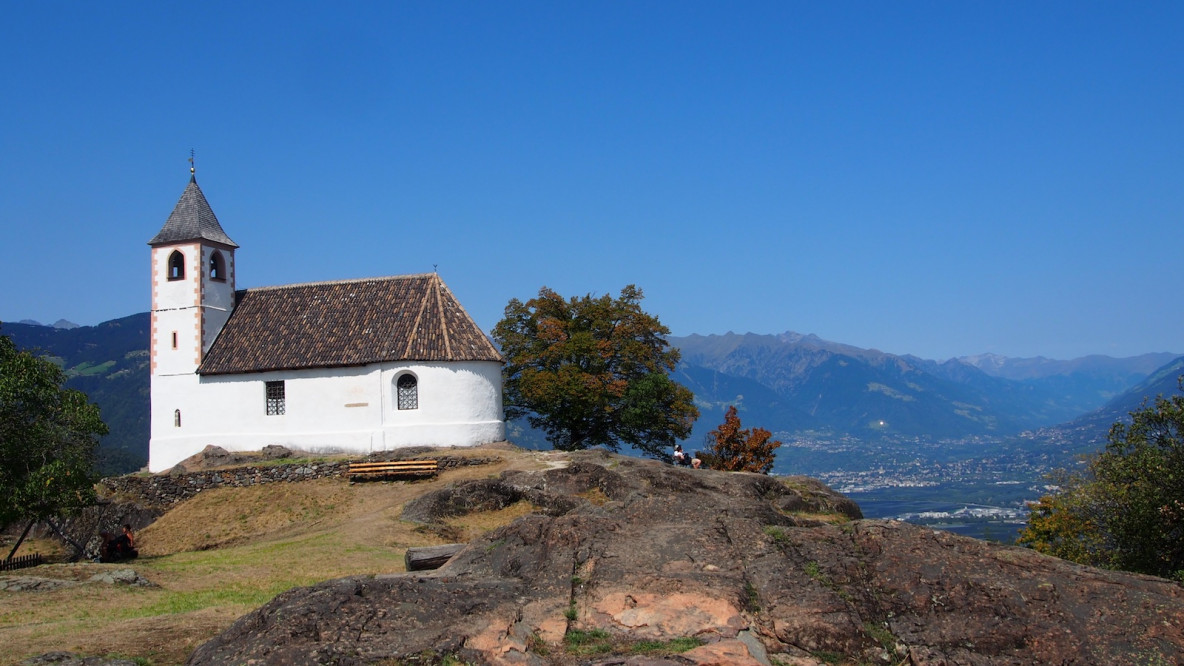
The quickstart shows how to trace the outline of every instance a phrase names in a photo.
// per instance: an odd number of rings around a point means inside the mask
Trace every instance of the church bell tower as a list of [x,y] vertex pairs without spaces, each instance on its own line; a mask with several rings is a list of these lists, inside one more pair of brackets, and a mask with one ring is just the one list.
[[150,355],[154,402],[156,397],[155,383],[158,377],[194,374],[206,353],[231,314],[235,304],[235,250],[238,246],[224,232],[197,183],[194,170],[191,166],[191,179],[162,229],[148,242],[151,248],[151,326]]

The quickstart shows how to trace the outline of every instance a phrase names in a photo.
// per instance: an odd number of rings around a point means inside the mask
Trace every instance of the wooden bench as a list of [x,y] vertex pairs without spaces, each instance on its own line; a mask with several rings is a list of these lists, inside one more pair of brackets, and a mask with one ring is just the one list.
[[350,462],[348,470],[348,476],[351,481],[406,476],[431,476],[436,474],[438,470],[438,464],[436,460],[405,460],[401,461],[371,462]]

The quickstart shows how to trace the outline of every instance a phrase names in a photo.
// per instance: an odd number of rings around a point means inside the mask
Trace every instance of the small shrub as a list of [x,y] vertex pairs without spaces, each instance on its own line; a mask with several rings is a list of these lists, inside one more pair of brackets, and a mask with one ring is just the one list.
[[568,652],[573,654],[582,655],[607,654],[613,650],[611,636],[605,631],[598,629],[588,631],[576,629],[572,629],[564,636],[564,642]]
[[886,626],[879,623],[865,622],[863,627],[866,633],[876,641],[887,653],[893,657],[898,657],[896,647],[898,640]]
[[808,576],[817,581],[825,583],[829,582],[826,575],[821,570],[818,562],[811,560],[805,564],[804,569]]
[[550,646],[539,636],[537,632],[532,632],[526,641],[527,650],[540,656],[547,657],[550,653]]
[[744,591],[745,596],[744,601],[745,610],[754,613],[758,613],[761,609],[759,593],[755,586],[750,581],[746,581]]
[[776,544],[783,546],[791,544],[789,536],[784,529],[774,526],[766,526],[764,529],[765,534],[771,537]]
[[664,641],[640,641],[629,646],[627,651],[635,654],[668,653],[682,653],[702,645],[703,641],[695,637],[679,637]]

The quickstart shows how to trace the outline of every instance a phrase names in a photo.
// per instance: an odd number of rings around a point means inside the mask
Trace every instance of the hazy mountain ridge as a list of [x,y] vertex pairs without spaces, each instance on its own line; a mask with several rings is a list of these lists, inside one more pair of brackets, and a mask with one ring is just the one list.
[[959,357],[955,360],[975,367],[992,376],[1015,380],[1041,379],[1061,375],[1130,376],[1139,375],[1145,377],[1175,359],[1179,355],[1168,352],[1160,352],[1125,358],[1117,358],[1101,355],[1090,355],[1069,360],[1056,360],[1043,357],[1015,358],[991,354],[983,354]]
[[1175,395],[1181,393],[1179,381],[1184,372],[1184,355],[1155,370],[1139,383],[1111,400],[1098,409],[1065,423],[1042,429],[1035,435],[1037,439],[1049,441],[1056,440],[1080,442],[1085,450],[1095,450],[1105,444],[1110,427],[1118,421],[1130,422],[1130,413],[1153,403],[1156,397]]
[[[777,335],[736,334],[672,337],[670,343],[681,349],[685,375],[695,375],[698,369],[746,378],[774,392],[773,401],[711,390],[725,381],[695,392],[702,404],[722,404],[738,398],[753,424],[788,433],[820,428],[867,437],[885,434],[947,438],[986,435],[1007,435],[1069,421],[1101,406],[1131,387],[1175,355],[1163,353],[1120,359],[1095,355],[1067,361],[1044,359],[1012,359],[990,354],[939,361],[903,356],[826,341],[816,336],[788,332]],[[796,421],[780,418],[782,401],[800,410]],[[711,427],[697,427],[692,443]]]

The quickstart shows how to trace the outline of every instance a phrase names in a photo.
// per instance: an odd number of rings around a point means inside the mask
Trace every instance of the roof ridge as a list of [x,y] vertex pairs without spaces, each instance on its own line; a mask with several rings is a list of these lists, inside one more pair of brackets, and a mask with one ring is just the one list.
[[443,303],[441,295],[441,286],[442,282],[437,273],[435,281],[433,279],[433,290],[436,300],[436,305],[440,313],[439,318],[445,349],[446,355],[451,356],[452,352],[449,331],[448,318]]
[[428,277],[432,275],[431,273],[414,274],[347,279],[318,281],[277,285],[272,285],[248,288],[249,291],[262,291],[279,290],[292,288],[357,283],[393,281],[407,279]]
[[407,342],[403,352],[404,356],[410,356],[412,347],[419,335],[420,325],[429,300],[429,295],[424,293],[420,302],[418,311],[410,331]]

